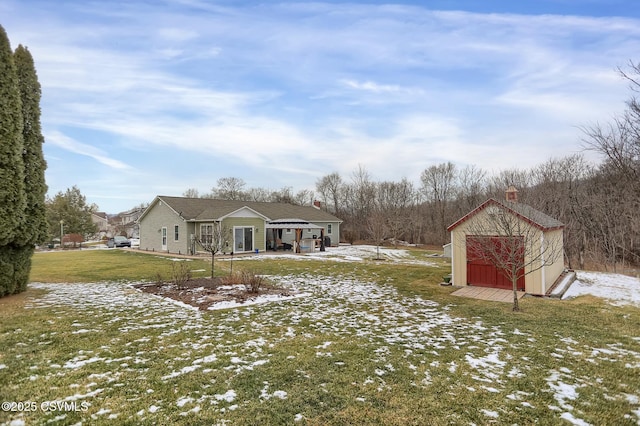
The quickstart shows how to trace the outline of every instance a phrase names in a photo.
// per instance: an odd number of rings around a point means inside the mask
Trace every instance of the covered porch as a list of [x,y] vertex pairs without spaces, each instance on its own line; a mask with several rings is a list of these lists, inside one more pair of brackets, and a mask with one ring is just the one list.
[[321,251],[325,251],[325,242],[324,227],[312,223],[301,219],[281,219],[267,222],[265,226],[266,236],[266,249],[275,251],[280,250],[291,250],[296,253],[311,252],[317,248]]

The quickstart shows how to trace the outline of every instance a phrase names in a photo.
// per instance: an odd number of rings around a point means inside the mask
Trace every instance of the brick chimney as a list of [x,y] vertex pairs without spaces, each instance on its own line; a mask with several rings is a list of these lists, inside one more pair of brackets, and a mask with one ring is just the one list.
[[518,194],[517,196],[518,190],[512,185],[505,191],[506,197],[506,201],[511,202],[517,203],[518,201]]
[[317,208],[315,209],[320,209],[321,207],[321,202],[318,200],[314,200],[313,203],[313,207]]

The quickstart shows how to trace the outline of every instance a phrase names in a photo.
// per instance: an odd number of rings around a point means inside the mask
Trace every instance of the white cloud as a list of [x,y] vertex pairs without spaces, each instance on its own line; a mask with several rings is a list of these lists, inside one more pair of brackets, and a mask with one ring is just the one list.
[[342,82],[347,86],[354,89],[374,92],[375,93],[396,93],[404,90],[397,85],[384,85],[378,84],[372,81],[359,82],[352,80],[343,80]]
[[[105,165],[117,170],[131,169],[131,167],[125,163],[110,157],[102,150],[91,145],[79,142],[57,131],[54,131],[46,134],[46,142],[70,152],[91,158]],[[69,171],[73,170],[74,168],[73,164],[69,164]]]

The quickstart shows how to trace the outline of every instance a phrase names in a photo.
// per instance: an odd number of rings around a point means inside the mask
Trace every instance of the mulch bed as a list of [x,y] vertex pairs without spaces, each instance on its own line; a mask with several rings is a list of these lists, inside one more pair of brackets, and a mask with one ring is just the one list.
[[196,307],[200,310],[207,310],[212,306],[218,303],[231,301],[238,303],[243,303],[248,300],[264,295],[271,295],[290,296],[294,293],[293,291],[268,285],[262,285],[257,293],[249,292],[244,285],[222,285],[222,280],[219,278],[195,278],[189,280],[179,288],[171,282],[167,282],[145,283],[133,285],[133,287],[141,291],[163,297],[169,298]]

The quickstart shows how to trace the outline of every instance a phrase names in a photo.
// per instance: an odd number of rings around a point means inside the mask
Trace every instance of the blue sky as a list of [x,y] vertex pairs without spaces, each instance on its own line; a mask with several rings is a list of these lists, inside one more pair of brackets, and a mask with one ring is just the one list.
[[0,4],[0,23],[8,33],[13,48],[22,43],[32,52],[43,91],[42,119],[50,196],[74,185],[104,212],[115,213],[152,200],[155,195],[181,195],[188,187],[207,193],[221,177],[242,177],[248,187],[314,189],[318,178],[337,171],[347,182],[359,165],[367,169],[375,181],[408,179],[418,186],[421,171],[432,165],[450,161],[461,167],[473,164],[491,173],[510,168],[529,168],[550,159],[582,151],[580,126],[606,122],[623,109],[631,91],[615,70],[640,59],[640,3],[636,0],[441,1],[297,1],[113,0],[3,0]]

